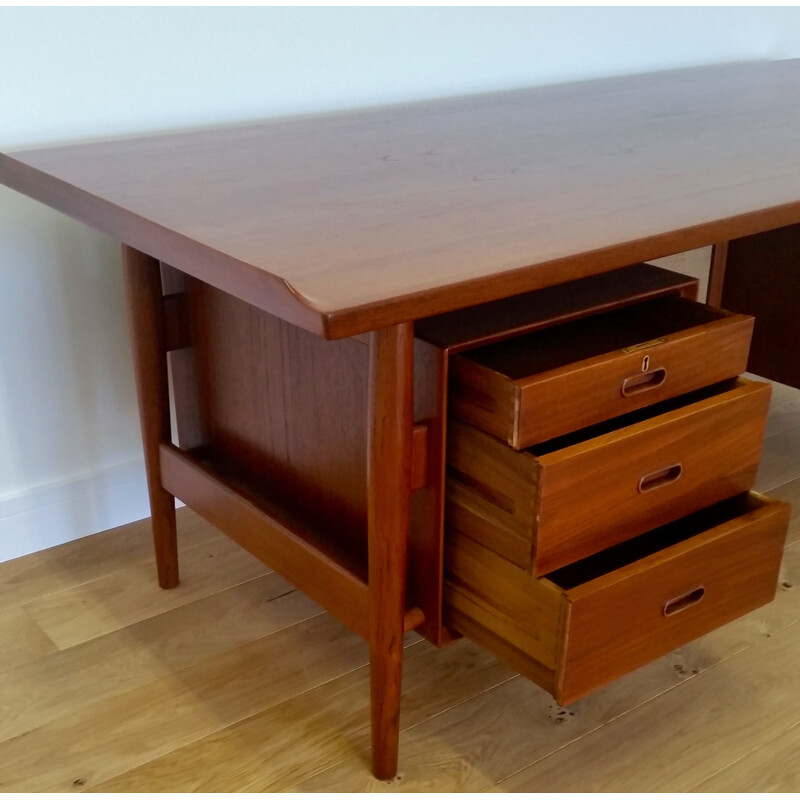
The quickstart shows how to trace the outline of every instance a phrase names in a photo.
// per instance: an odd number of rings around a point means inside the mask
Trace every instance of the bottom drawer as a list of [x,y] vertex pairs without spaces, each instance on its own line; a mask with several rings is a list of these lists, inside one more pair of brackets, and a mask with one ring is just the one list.
[[449,531],[446,568],[445,623],[469,637],[551,692],[560,704],[567,704],[614,679],[774,599],[789,513],[789,506],[754,493],[742,494],[537,579],[462,534]]

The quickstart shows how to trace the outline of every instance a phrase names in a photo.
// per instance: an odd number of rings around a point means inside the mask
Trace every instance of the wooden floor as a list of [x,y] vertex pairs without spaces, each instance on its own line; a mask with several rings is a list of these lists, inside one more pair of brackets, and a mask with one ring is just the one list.
[[183,584],[173,591],[157,589],[146,520],[0,565],[0,789],[6,791],[276,791],[280,790],[583,791],[800,791],[800,575],[800,392],[776,385],[758,488],[796,505],[776,601],[562,710],[549,696],[466,640],[440,651],[411,634],[407,641],[399,778],[387,784],[373,780],[368,769],[368,653],[364,642],[186,509],[179,511]]

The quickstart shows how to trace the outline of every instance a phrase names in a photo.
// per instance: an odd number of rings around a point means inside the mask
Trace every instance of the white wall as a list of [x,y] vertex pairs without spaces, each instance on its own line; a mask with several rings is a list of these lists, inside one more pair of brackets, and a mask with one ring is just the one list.
[[[354,8],[336,9],[88,8],[0,9],[0,149],[291,114],[733,60],[800,56],[800,10],[791,8]],[[0,186],[0,561],[147,515],[134,393],[125,330],[118,250],[114,242]]]

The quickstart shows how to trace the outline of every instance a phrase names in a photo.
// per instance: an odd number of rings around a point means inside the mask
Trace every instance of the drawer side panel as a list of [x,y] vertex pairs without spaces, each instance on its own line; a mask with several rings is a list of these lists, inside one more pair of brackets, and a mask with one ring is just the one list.
[[[557,697],[560,703],[569,703],[597,688],[774,599],[790,507],[784,503],[768,502],[755,511],[594,581],[566,592],[571,608]],[[678,611],[669,615],[664,613],[667,608]],[[685,608],[681,607],[681,598],[685,598]]]

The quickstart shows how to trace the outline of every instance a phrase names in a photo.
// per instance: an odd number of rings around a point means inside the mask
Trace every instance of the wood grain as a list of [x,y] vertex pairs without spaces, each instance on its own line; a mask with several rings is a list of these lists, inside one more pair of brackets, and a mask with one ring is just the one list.
[[[584,782],[579,748],[589,735],[596,737],[598,760],[604,747],[606,769],[618,771],[635,791],[672,768],[659,758],[659,749],[651,747],[653,732],[658,731],[658,704],[667,699],[676,712],[668,736],[673,737],[673,750],[696,761],[702,773],[704,760],[721,756],[717,743],[735,723],[727,715],[717,731],[713,720],[714,710],[693,687],[698,677],[707,675],[707,689],[717,698],[730,692],[739,708],[749,707],[751,716],[759,713],[759,699],[763,691],[774,691],[769,677],[761,679],[758,658],[763,647],[781,635],[792,644],[772,667],[786,674],[793,669],[799,639],[796,623],[800,617],[800,594],[795,589],[781,590],[775,602],[686,646],[589,695],[565,710],[522,676],[472,698],[406,732],[403,745],[403,772],[392,784],[377,781],[362,768],[363,756],[349,759],[287,789],[296,791],[415,792],[515,790],[514,781],[502,782],[510,776],[526,776],[519,789],[542,792],[571,781],[575,788],[590,790],[589,781]],[[708,728],[687,742],[685,736],[693,730],[692,719],[697,706],[707,709]],[[747,656],[750,664],[746,684],[737,690],[737,678],[729,679],[735,660]],[[786,578],[796,583],[800,577],[800,550],[788,549]],[[617,727],[636,711],[641,723],[628,735]],[[551,758],[557,758],[561,773],[545,771]],[[773,732],[769,717],[762,718],[761,731]]]
[[[770,393],[769,384],[740,381],[725,391],[686,396],[595,428],[519,453],[495,438],[460,422],[449,423],[447,523],[538,576],[753,487],[756,477]],[[675,480],[648,491],[640,491],[642,479],[677,464],[681,470]]]
[[43,658],[3,671],[0,692],[3,714],[0,720],[0,741],[16,737],[63,716],[69,716],[98,701],[120,695],[156,680],[165,678],[187,667],[321,614],[323,609],[295,590],[276,574],[272,573],[216,592],[206,597],[86,641]]
[[712,66],[214,129],[30,151],[0,156],[0,181],[289,321],[330,337],[347,336],[520,293],[701,246],[800,222],[796,86],[800,66],[796,60]]
[[0,649],[0,674],[4,671],[21,665],[25,665],[57,650],[57,646],[34,621],[23,608],[13,608],[0,612],[0,641],[3,645]]
[[166,590],[178,585],[179,575],[175,507],[174,497],[163,487],[160,468],[159,445],[171,441],[170,405],[167,360],[167,345],[163,313],[161,267],[159,261],[123,244],[123,266],[129,334],[131,344],[150,505],[153,536],[159,585]]
[[370,673],[373,771],[377,778],[392,779],[397,772],[406,588],[409,517],[410,509],[413,429],[414,349],[413,325],[406,324],[373,332],[370,347],[369,442],[368,477],[368,560],[369,568],[368,639],[370,647]]
[[278,507],[306,530],[324,534],[349,561],[367,573],[367,412],[369,361],[368,348],[352,340],[329,343],[197,281],[189,281],[188,289],[199,390],[201,428],[205,431],[204,457],[214,471]]
[[[681,298],[659,298],[480,348],[455,357],[451,365],[453,414],[521,449],[737,375],[745,370],[753,320],[739,315],[729,315]],[[651,380],[626,393],[625,387],[650,376]]]
[[[754,508],[741,517],[568,591],[569,611],[557,698],[562,703],[570,703],[599,686],[774,599],[789,513],[787,505],[775,502]],[[667,615],[667,604],[694,591],[701,591],[699,602],[672,615]]]
[[[35,786],[61,791],[73,790],[75,782],[87,787],[227,726],[365,664],[367,653],[362,640],[326,614],[202,661],[116,696],[85,703],[82,707],[15,738],[0,742],[0,761],[3,765],[3,789],[20,792]],[[306,655],[300,667],[296,655],[302,650]]]
[[426,342],[454,354],[470,347],[491,343],[612,309],[662,296],[676,294],[693,301],[697,298],[698,282],[696,278],[650,264],[634,264],[626,267],[503,299],[419,320],[415,326],[415,335]]
[[[800,653],[800,645],[792,626],[776,634],[757,648],[751,648],[727,661],[723,676],[712,670],[698,675],[676,691],[669,692],[617,719],[607,727],[602,738],[595,732],[502,783],[499,787],[506,791],[524,791],[547,785],[551,791],[659,791],[683,792],[696,785],[700,777],[719,770],[755,748],[760,741],[774,737],[775,731],[793,724],[800,712],[797,699],[800,694],[799,676],[793,665]],[[692,746],[712,740],[713,746]]]
[[800,459],[798,459],[798,447],[800,447],[800,426],[771,436],[768,440],[770,446],[765,449],[759,467],[757,482],[760,491],[768,492],[772,489],[800,477]]
[[797,754],[800,747],[800,720],[785,728],[779,725],[775,725],[774,736],[765,741],[760,747],[738,759],[709,778],[692,787],[692,792],[762,792],[775,792],[796,793],[800,784],[800,763],[798,763]]
[[[135,792],[140,791],[228,791],[232,773],[239,791],[278,791],[344,759],[360,756],[369,746],[367,694],[363,689],[368,680],[367,669],[361,668],[213,734],[98,785],[93,791]],[[457,704],[465,695],[485,691],[511,678],[513,673],[472,643],[466,641],[440,651],[426,645],[406,648],[403,731]],[[275,730],[283,730],[284,736],[274,736]]]
[[[772,490],[770,496],[777,500],[791,504],[791,513],[787,535],[787,544],[792,544],[800,539],[800,477]],[[800,463],[798,467],[800,470]]]
[[[734,239],[728,243],[724,262],[724,271],[719,296],[721,306],[732,310],[755,315],[756,319],[748,368],[752,372],[800,389],[800,363],[791,353],[789,343],[800,338],[800,323],[796,310],[800,304],[800,273],[797,268],[800,251],[800,225],[793,225],[776,230]],[[714,273],[719,273],[723,266],[717,266]]]
[[220,591],[232,585],[251,580],[269,571],[266,566],[226,538],[218,538],[204,545],[197,545],[186,552],[183,559],[185,580],[175,592],[164,592],[151,579],[152,564],[137,565],[27,603],[23,607],[31,617],[60,648],[66,648]]
[[[153,549],[151,524],[149,518],[97,534],[85,537],[42,551],[12,560],[0,563],[0,608],[9,608],[53,594],[134,566],[153,563]],[[208,525],[188,508],[177,509],[178,542],[179,552],[196,545],[204,545],[222,537],[221,533]]]
[[[769,602],[774,596],[789,513],[789,506],[754,495],[748,498],[737,497],[560,570],[537,580],[466,536],[448,532],[445,621],[501,657],[512,656],[509,663],[552,693],[560,703],[568,704],[608,682],[717,627]],[[665,613],[670,602],[700,588],[699,603],[672,615]]]
[[337,559],[335,544],[320,543],[320,537],[311,538],[305,530],[271,509],[258,503],[258,498],[249,499],[247,495],[172,445],[163,445],[161,449],[161,468],[165,485],[212,524],[217,526],[263,565],[269,565],[316,601],[322,603],[335,616],[361,635],[367,635],[366,617],[368,602],[368,587],[362,576],[345,562]]
[[[227,727],[209,693],[197,694],[206,714],[217,719],[215,731],[188,742],[181,724],[172,729],[177,739],[135,722],[106,741],[103,697],[125,695],[130,690],[171,675],[171,686],[183,685],[181,669],[247,643],[249,637],[263,637],[262,648],[275,631],[319,612],[296,591],[282,597],[285,583],[274,574],[229,589],[3,673],[0,688],[1,722],[13,736],[34,730],[25,758],[43,766],[38,777],[34,769],[24,783],[32,790],[45,790],[53,775],[48,763],[65,760],[60,751],[72,747],[59,788],[80,789],[72,784],[99,763],[108,778],[133,770],[120,784],[147,790],[190,788],[203,781],[229,790],[257,788],[262,775],[265,789],[363,790],[480,791],[536,763],[540,771],[560,748],[573,748],[595,730],[609,771],[619,771],[634,791],[649,788],[649,775],[674,774],[671,752],[652,766],[661,746],[648,747],[661,712],[646,706],[674,694],[674,724],[669,733],[678,742],[711,697],[737,698],[732,718],[727,711],[703,727],[680,754],[679,772],[692,757],[697,765],[691,777],[695,784],[719,770],[717,757],[742,712],[751,737],[725,763],[772,742],[778,748],[786,725],[774,723],[773,704],[762,705],[762,693],[772,693],[782,677],[772,670],[796,671],[795,651],[762,651],[781,632],[797,641],[800,610],[800,550],[791,546],[786,552],[776,601],[613,683],[563,710],[542,691],[520,676],[493,689],[489,658],[472,648],[462,660],[453,648],[474,647],[465,641],[441,651],[431,648],[407,657],[401,776],[391,783],[378,781],[369,774],[369,747],[365,727],[366,648],[361,643],[361,670],[341,693],[329,682],[304,695],[289,668],[267,676],[284,688],[275,716],[257,709],[244,722]],[[44,590],[63,589],[73,576],[76,583],[145,561],[150,547],[146,527],[134,525],[0,565],[0,591],[14,592],[4,576],[29,600],[22,577],[27,575]],[[321,644],[312,630],[301,641],[282,638],[275,648],[253,657],[253,672],[264,679],[264,664],[290,647],[295,671],[304,672],[339,652],[334,639]],[[73,727],[64,727],[64,737],[36,733],[46,722],[85,714],[89,728],[94,718],[99,734],[72,748]],[[114,709],[116,727],[131,715],[139,720],[141,694],[133,694]],[[460,677],[448,684],[435,664],[445,655]],[[616,727],[636,708],[642,708],[642,727],[629,730]],[[564,759],[576,784],[594,768],[574,768],[579,752]],[[444,692],[452,706],[426,714],[424,706]],[[237,680],[234,658],[215,684],[222,691],[227,680]],[[549,791],[547,776],[539,771],[531,779],[531,789]],[[696,696],[684,694],[702,674],[710,681]],[[734,662],[751,652],[747,676],[735,670]],[[194,516],[194,535],[217,534]],[[193,690],[218,673],[201,670]],[[336,765],[317,773],[314,757]],[[178,509],[179,524],[193,516],[187,509]],[[108,563],[90,558],[94,549],[108,556]],[[141,759],[131,758],[131,748],[145,748]],[[152,773],[144,763],[158,752]],[[766,455],[780,439],[765,441]],[[15,760],[2,757],[3,773]],[[65,569],[59,573],[57,556],[61,552]],[[749,724],[752,713],[765,723]],[[154,733],[159,741],[151,747],[148,741]],[[632,762],[629,752],[642,748]],[[164,714],[171,708],[163,696]]]
[[408,604],[420,607],[426,618],[418,631],[434,644],[441,645],[445,636],[442,627],[442,579],[444,543],[445,439],[447,404],[447,356],[444,351],[416,338],[414,345],[414,420],[424,420],[427,428],[426,487],[412,493],[409,512],[408,569]]

